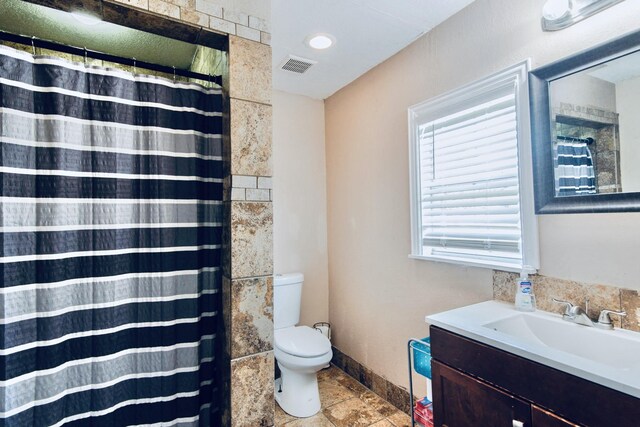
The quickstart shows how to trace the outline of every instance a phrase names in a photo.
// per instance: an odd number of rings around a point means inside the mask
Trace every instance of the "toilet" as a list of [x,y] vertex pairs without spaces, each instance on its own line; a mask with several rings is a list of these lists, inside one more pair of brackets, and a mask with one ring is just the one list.
[[317,372],[328,365],[332,357],[332,353],[330,341],[318,331],[306,326],[296,326],[300,317],[300,306],[304,276],[300,273],[292,273],[274,276],[274,355],[281,372],[281,377],[275,380],[275,398],[280,407],[287,413],[293,416],[301,418],[314,416],[321,408],[317,379]]

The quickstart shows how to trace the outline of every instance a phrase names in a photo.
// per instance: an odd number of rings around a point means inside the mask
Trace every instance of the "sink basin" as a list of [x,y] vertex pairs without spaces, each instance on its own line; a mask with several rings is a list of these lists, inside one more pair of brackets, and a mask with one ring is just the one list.
[[498,332],[509,335],[531,344],[544,346],[568,353],[593,361],[607,365],[615,369],[630,370],[638,367],[640,355],[640,340],[629,338],[608,330],[595,329],[576,324],[557,318],[524,313],[484,324],[483,326]]
[[623,330],[605,330],[579,325],[563,320],[560,315],[541,311],[526,313],[515,310],[512,304],[493,301],[481,303],[425,317],[428,323],[526,358],[640,398],[640,333]]

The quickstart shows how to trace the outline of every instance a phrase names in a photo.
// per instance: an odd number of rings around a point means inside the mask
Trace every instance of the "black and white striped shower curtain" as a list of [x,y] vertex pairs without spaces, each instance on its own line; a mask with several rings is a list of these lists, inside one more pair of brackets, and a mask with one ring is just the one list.
[[5,426],[118,425],[208,425],[216,413],[216,331],[219,319],[222,194],[221,124],[222,94],[217,89],[68,62],[61,59],[35,56],[0,45],[0,318],[0,418]]
[[553,148],[554,154],[555,183],[556,193],[557,196],[568,196],[584,194],[596,194],[596,181],[592,155],[586,143],[582,141],[560,140],[555,143]]

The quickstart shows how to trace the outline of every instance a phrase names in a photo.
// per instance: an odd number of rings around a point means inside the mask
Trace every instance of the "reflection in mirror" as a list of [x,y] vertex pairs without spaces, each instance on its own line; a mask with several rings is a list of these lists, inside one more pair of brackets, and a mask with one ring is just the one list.
[[616,193],[640,192],[640,168],[637,163],[640,158],[640,51],[552,81],[549,89],[550,97],[555,193],[556,197]]

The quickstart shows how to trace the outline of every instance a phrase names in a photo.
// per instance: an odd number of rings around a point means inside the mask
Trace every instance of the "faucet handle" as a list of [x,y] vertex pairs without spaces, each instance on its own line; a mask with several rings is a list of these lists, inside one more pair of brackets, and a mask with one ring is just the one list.
[[626,311],[617,311],[613,310],[603,309],[600,314],[598,320],[598,324],[602,325],[606,327],[611,328],[613,327],[612,322],[609,314],[613,314],[619,316],[625,316],[627,315]]
[[552,301],[559,304],[563,304],[564,306],[564,311],[563,316],[568,316],[571,314],[571,310],[575,307],[574,306],[573,304],[567,301],[561,300],[552,297]]

